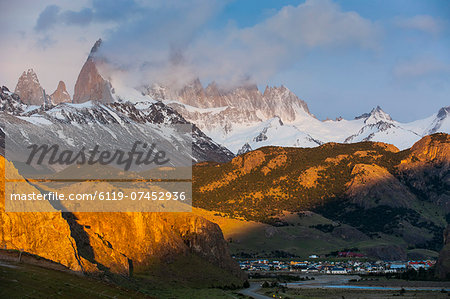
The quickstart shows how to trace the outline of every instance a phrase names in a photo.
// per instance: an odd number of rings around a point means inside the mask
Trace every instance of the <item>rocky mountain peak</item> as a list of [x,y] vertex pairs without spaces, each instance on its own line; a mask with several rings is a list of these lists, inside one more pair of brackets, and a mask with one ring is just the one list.
[[241,149],[237,152],[238,157],[239,156],[248,152],[252,151],[252,149],[250,145],[248,144],[250,143],[245,143]]
[[276,127],[283,126],[284,124],[282,120],[279,116],[275,116],[271,121],[270,119],[269,125],[272,127]]
[[258,88],[256,84],[248,83],[238,87],[237,89],[239,90],[243,90],[251,92],[259,92]]
[[40,84],[37,75],[31,68],[26,71],[25,70],[19,78],[15,89],[15,93],[19,95],[23,103],[33,105],[42,105],[44,102],[44,98],[43,89]]
[[369,117],[370,117],[370,113],[364,113],[360,115],[355,117],[354,119],[356,120],[361,119],[365,119]]
[[450,106],[449,106],[441,108],[438,112],[437,117],[437,118],[442,119],[443,119],[450,115]]
[[288,88],[283,85],[279,86],[280,87],[274,86],[270,86],[266,85],[266,87],[263,93],[263,96],[268,96],[271,94],[276,93],[280,94],[287,93],[292,93]]
[[97,40],[91,49],[89,56],[89,57],[93,57],[93,55],[97,52],[100,47],[102,43],[102,39],[101,38]]
[[102,43],[102,39],[98,39],[92,48],[87,60],[83,66],[78,77],[75,85],[73,101],[75,103],[83,103],[91,100],[106,103],[113,102],[112,87],[109,81],[102,77],[102,76],[99,72],[97,65],[103,63],[103,62],[96,58],[93,54],[97,52]]
[[180,91],[179,93],[179,97],[183,99],[185,104],[192,105],[190,106],[204,107],[208,107],[208,103],[206,95],[202,85],[198,77],[191,82],[183,87]]
[[273,87],[267,87],[262,94],[256,85],[248,82],[236,87],[223,87],[213,81],[205,89],[197,78],[179,92],[174,91],[169,87],[163,87],[155,84],[142,93],[149,95],[154,99],[164,101],[178,101],[179,103],[170,102],[169,105],[178,111],[187,119],[209,134],[223,138],[245,126],[268,121],[276,117],[278,124],[287,124],[315,117],[309,113],[308,105],[301,100],[285,86]]
[[424,132],[424,136],[426,134],[432,134],[438,132],[447,132],[450,128],[450,117],[448,117],[450,114],[450,106],[448,106],[440,109],[437,114],[435,118],[428,129]]
[[50,97],[53,104],[57,104],[67,102],[71,102],[71,98],[68,92],[67,92],[65,83],[63,81],[59,81],[57,88],[53,94]]
[[25,105],[21,102],[19,97],[17,94],[10,92],[10,91],[6,86],[2,86],[0,89],[0,111],[2,111],[10,114],[17,115],[21,114],[26,108],[26,105]]
[[274,114],[279,116],[284,121],[289,122],[293,122],[305,116],[306,114],[311,116],[307,104],[296,96],[293,92],[283,85],[276,87],[278,86],[271,87],[267,86],[263,94],[263,98]]
[[206,96],[209,97],[219,97],[221,94],[218,86],[216,82],[212,81],[206,88],[205,91]]
[[34,82],[39,83],[39,81],[37,75],[33,69],[34,68],[29,68],[28,70],[23,72],[22,75],[23,76],[30,78],[34,81]]
[[393,120],[390,116],[390,115],[383,111],[381,107],[379,106],[375,107],[377,108],[372,109],[369,116],[365,121],[366,124],[376,124],[380,122],[388,123],[392,123],[394,121]]
[[450,157],[448,154],[450,151],[450,135],[443,133],[437,133],[425,136],[414,144],[410,149],[410,153],[406,159],[402,163],[401,167],[410,167],[414,164],[420,164],[426,162],[431,162],[435,163],[442,162],[443,164],[450,165]]

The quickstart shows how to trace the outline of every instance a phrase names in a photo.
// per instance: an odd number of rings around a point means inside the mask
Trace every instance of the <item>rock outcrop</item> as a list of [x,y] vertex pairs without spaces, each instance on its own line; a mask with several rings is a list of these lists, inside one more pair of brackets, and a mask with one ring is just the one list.
[[26,105],[21,102],[20,98],[17,94],[10,92],[8,88],[6,86],[2,86],[0,89],[0,111],[2,111],[10,114],[17,115],[25,111]]
[[[0,205],[0,247],[10,249],[17,249],[44,257],[76,271],[95,274],[106,274],[110,273],[122,275],[151,271],[154,263],[161,264],[182,259],[190,260],[194,256],[210,266],[208,272],[215,267],[238,282],[243,277],[236,262],[231,257],[219,226],[201,217],[188,213],[63,213],[57,211],[49,213],[13,213],[5,212],[5,191],[2,187]],[[0,171],[4,172],[5,166],[11,171],[17,173],[13,165],[0,156]],[[39,192],[36,188],[28,184],[20,186],[20,192]],[[189,273],[182,274],[189,282]],[[3,187],[5,181],[2,175]]]
[[348,184],[347,194],[353,202],[365,208],[372,208],[378,205],[384,205],[394,207],[398,207],[409,208],[412,201],[415,197],[406,187],[385,168],[374,164],[356,164],[353,168],[351,175],[352,175],[352,179]]
[[110,82],[103,78],[98,69],[97,65],[104,63],[99,59],[97,59],[95,55],[99,48],[103,40],[99,39],[92,48],[90,54],[82,68],[75,84],[73,100],[74,103],[81,103],[92,100],[107,103],[113,102],[112,89]]
[[192,254],[199,256],[209,262],[238,276],[240,275],[237,265],[231,258],[220,228],[215,224],[195,215],[185,213],[179,214],[173,213],[74,213],[70,221],[73,232],[77,231],[75,238],[80,249],[87,259],[93,263],[116,273],[129,274],[130,265],[135,273],[144,272],[151,268],[155,259],[164,262],[168,262],[183,258],[188,258]]
[[[8,249],[22,250],[57,262],[75,271],[82,271],[85,269],[94,269],[95,267],[85,260],[79,257],[75,242],[70,233],[70,227],[59,212],[25,212],[21,213],[13,212],[5,212],[5,179],[4,175],[6,168],[9,173],[16,173],[16,177],[20,178],[12,163],[0,156],[1,185],[0,196],[0,247]],[[18,192],[38,192],[38,190],[29,184],[22,184],[11,187]]]
[[432,134],[438,132],[447,132],[448,128],[448,125],[450,117],[450,106],[448,106],[440,109],[437,114],[431,125],[424,133],[425,134]]
[[63,81],[59,81],[57,88],[53,94],[51,94],[50,98],[52,103],[56,105],[60,103],[62,103],[71,102],[71,98],[68,92],[67,92],[65,83]]
[[29,69],[23,72],[19,79],[15,89],[15,93],[19,95],[23,103],[31,105],[40,105],[44,104],[44,96],[43,89],[40,84],[37,76],[33,69]]
[[259,111],[264,120],[278,116],[285,121],[294,121],[299,111],[310,113],[307,104],[301,100],[285,86],[275,87],[266,87],[264,93],[260,92],[255,84],[251,84],[229,89],[220,88],[215,82],[211,83],[204,89],[199,79],[195,80],[178,91],[166,87],[154,86],[148,89],[147,93],[156,99],[163,101],[166,100],[176,100],[184,104],[202,109],[223,107],[227,106],[231,108],[235,108],[241,111],[254,112]]
[[209,131],[216,130],[223,130],[225,134],[229,134],[228,130],[232,130],[235,124],[245,124],[258,123],[276,117],[288,122],[292,122],[307,115],[311,116],[307,104],[299,98],[287,88],[283,86],[277,87],[267,87],[263,93],[259,91],[256,85],[249,84],[234,88],[221,88],[214,82],[210,83],[205,89],[198,78],[191,83],[187,85],[180,90],[173,90],[167,87],[155,85],[147,89],[146,93],[157,100],[166,101],[177,101],[182,104],[175,103],[170,104],[182,114],[186,118],[196,124],[203,130]]
[[409,155],[405,159],[401,161],[401,169],[408,169],[415,168],[421,165],[428,163],[443,163],[446,167],[450,166],[450,157],[448,153],[450,152],[450,134],[438,133],[432,135],[426,136],[421,139],[413,145],[409,151]]
[[401,174],[401,178],[405,181],[407,180],[410,187],[418,193],[425,200],[438,204],[446,213],[450,213],[450,183],[448,178],[450,166],[450,135],[442,133],[437,133],[432,135],[426,136],[413,145],[413,147],[407,152],[408,154],[401,162],[399,166],[397,167]]

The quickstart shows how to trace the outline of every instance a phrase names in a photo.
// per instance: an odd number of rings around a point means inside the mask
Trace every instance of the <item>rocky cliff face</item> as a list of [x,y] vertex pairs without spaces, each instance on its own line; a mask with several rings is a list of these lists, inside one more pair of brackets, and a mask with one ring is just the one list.
[[23,113],[26,108],[26,105],[21,102],[20,98],[17,94],[10,92],[8,88],[6,86],[2,86],[0,89],[0,111],[3,111],[10,114],[17,115]]
[[[161,100],[170,99],[169,96],[175,96],[172,99],[191,106],[201,108],[210,108],[225,107],[236,108],[242,111],[253,112],[259,115],[260,120],[266,120],[278,116],[283,120],[289,122],[294,121],[299,113],[310,113],[306,103],[300,100],[297,96],[284,86],[276,87],[266,87],[264,93],[260,92],[256,85],[245,85],[231,89],[222,89],[214,82],[203,88],[198,78],[194,82],[186,86],[179,93],[171,91]],[[148,92],[153,95],[152,91]]]
[[51,94],[50,98],[52,103],[56,105],[60,103],[71,102],[71,98],[68,92],[67,92],[65,83],[63,81],[59,81],[57,88],[53,94]]
[[213,82],[204,89],[199,79],[195,79],[192,83],[187,85],[180,90],[172,90],[169,88],[155,85],[147,89],[146,93],[157,100],[166,101],[174,100],[180,103],[170,104],[175,108],[186,118],[195,123],[203,130],[209,131],[218,130],[222,130],[224,134],[228,134],[236,124],[245,124],[258,123],[270,119],[274,117],[278,117],[287,122],[292,122],[305,115],[309,115],[309,110],[306,103],[301,100],[287,88],[283,86],[279,87],[266,87],[264,93],[260,92],[256,85],[246,85],[230,89],[223,89]]
[[[210,264],[221,269],[239,281],[241,274],[237,265],[230,257],[226,242],[219,227],[201,217],[186,213],[61,213],[56,211],[51,213],[9,213],[4,211],[4,191],[2,187],[0,206],[0,245],[9,249],[17,249],[41,256],[61,264],[75,271],[80,271],[90,273],[113,273],[125,275],[150,271],[155,263],[163,263],[181,259],[188,259],[195,255]],[[0,171],[4,171],[5,167],[9,167],[9,171],[17,172],[12,164],[0,156]],[[29,184],[20,186],[20,192],[40,192]],[[189,281],[189,273],[184,273],[185,278]],[[4,176],[2,176],[2,186],[4,183]]]
[[450,279],[450,225],[449,225],[444,233],[444,246],[440,253],[438,261],[436,265],[436,273],[439,278],[444,279]]
[[348,184],[347,194],[353,202],[365,208],[372,208],[381,205],[391,206],[396,208],[400,207],[405,208],[409,208],[415,197],[406,187],[385,168],[374,164],[357,164],[353,167],[352,174],[352,179]]
[[93,263],[117,273],[129,274],[130,265],[136,273],[144,272],[152,267],[155,259],[165,262],[173,261],[181,257],[187,258],[192,254],[199,256],[209,262],[238,276],[240,275],[237,265],[231,258],[220,228],[216,225],[200,217],[185,213],[181,214],[172,213],[76,213],[70,221],[75,240],[83,256]]
[[450,150],[450,134],[439,133],[427,136],[426,136],[414,144],[411,148],[407,157],[401,161],[401,169],[409,169],[417,167],[417,166],[432,162],[433,163],[443,163],[447,168],[450,164],[450,158],[449,154]]
[[31,105],[40,105],[44,104],[44,100],[43,89],[40,84],[37,76],[33,69],[29,69],[23,72],[19,79],[15,89],[15,93],[19,95],[23,103]]
[[407,156],[403,159],[398,167],[402,180],[406,182],[410,188],[424,200],[435,203],[441,207],[446,213],[450,213],[450,182],[449,178],[450,160],[450,135],[440,133],[427,136],[423,138],[419,141],[407,152]]
[[112,92],[112,88],[110,82],[103,78],[99,72],[97,65],[102,63],[102,61],[96,58],[95,54],[100,46],[102,41],[99,39],[92,48],[89,56],[82,68],[75,84],[73,102],[76,103],[81,103],[92,100],[99,101],[105,103],[109,103],[113,101]]
[[[61,213],[55,212],[44,213],[36,212],[12,213],[5,212],[5,181],[4,172],[7,168],[9,173],[16,173],[17,180],[21,178],[11,163],[0,156],[1,185],[0,200],[0,244],[1,248],[21,250],[58,262],[75,271],[81,271],[85,268],[92,269],[92,265],[87,261],[79,257],[75,242],[70,233],[70,227],[62,217]],[[38,190],[29,184],[18,184],[11,185],[12,191],[23,192],[38,192]]]

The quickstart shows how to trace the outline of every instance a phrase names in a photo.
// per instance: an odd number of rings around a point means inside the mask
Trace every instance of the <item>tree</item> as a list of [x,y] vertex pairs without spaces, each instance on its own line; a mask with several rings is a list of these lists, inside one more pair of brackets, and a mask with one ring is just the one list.
[[250,286],[249,282],[247,279],[243,284],[243,288],[249,288]]

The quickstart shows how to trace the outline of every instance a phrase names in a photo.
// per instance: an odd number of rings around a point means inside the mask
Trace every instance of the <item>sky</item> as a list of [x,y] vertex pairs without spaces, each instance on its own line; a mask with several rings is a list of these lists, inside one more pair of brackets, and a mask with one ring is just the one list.
[[108,62],[109,70],[121,83],[134,87],[157,82],[180,87],[198,76],[205,85],[214,80],[224,87],[231,87],[246,83],[256,83],[262,92],[266,85],[285,85],[307,103],[311,112],[320,119],[342,117],[351,119],[379,105],[396,120],[406,122],[426,117],[437,112],[439,108],[450,105],[450,1],[385,0],[313,0],[302,1],[286,0],[181,0],[128,0],[32,1],[24,0],[6,1],[0,0],[0,27],[1,45],[0,84],[14,89],[18,78],[25,69],[33,68],[47,93],[53,92],[60,80],[64,80],[71,95],[79,72],[93,44],[99,37],[104,41],[98,55]]

